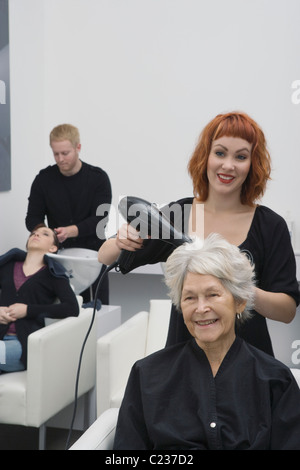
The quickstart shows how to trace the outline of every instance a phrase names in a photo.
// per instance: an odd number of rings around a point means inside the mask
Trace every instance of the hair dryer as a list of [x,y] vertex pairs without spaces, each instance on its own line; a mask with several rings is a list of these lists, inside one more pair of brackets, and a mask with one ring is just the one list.
[[[186,242],[190,243],[191,239],[182,232],[177,230],[171,223],[169,219],[160,211],[156,205],[138,197],[126,196],[120,200],[118,207],[119,211],[126,221],[139,231],[141,238],[145,239],[149,238],[154,239],[159,239],[176,247],[181,245]],[[124,250],[123,249],[117,261],[117,264],[120,268],[128,269],[136,253]]]

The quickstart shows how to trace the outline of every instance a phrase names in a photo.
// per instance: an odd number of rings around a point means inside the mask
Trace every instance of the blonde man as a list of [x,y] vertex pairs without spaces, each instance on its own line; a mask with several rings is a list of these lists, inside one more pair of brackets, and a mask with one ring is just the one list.
[[[30,231],[38,224],[44,222],[46,217],[50,228],[54,229],[58,237],[61,247],[78,247],[98,250],[105,239],[105,222],[98,223],[109,216],[106,211],[102,216],[96,215],[98,206],[103,205],[109,208],[112,196],[110,180],[106,172],[102,169],[86,163],[79,158],[81,147],[79,130],[74,126],[69,124],[63,124],[55,127],[50,134],[50,145],[56,163],[40,171],[33,181],[31,188],[26,219],[26,227]],[[108,303],[108,287],[100,297],[103,303]],[[88,292],[83,297],[86,302],[88,299]],[[103,233],[100,233],[99,227],[103,227]]]

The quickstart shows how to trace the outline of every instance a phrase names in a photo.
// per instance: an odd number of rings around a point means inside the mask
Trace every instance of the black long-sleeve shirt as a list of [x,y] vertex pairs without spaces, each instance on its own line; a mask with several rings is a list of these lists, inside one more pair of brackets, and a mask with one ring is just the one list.
[[[17,290],[14,283],[14,267],[15,261],[24,261],[26,253],[15,248],[0,258],[0,306],[8,306],[15,303],[23,303],[27,305],[27,316],[15,321],[16,333],[19,340],[22,346],[22,353],[21,360],[26,367],[27,363],[27,339],[30,334],[44,326],[44,318],[46,317],[59,319],[71,316],[78,316],[79,312],[79,306],[75,295],[70,285],[68,277],[63,273],[63,269],[57,263],[49,262],[45,269],[39,271],[32,276]],[[10,325],[0,324],[0,340],[4,337]],[[49,259],[46,255],[45,260],[47,264]]]
[[132,369],[120,410],[116,432],[114,448],[118,450],[290,450],[300,450],[300,390],[290,370],[283,364],[237,337],[223,360],[217,373],[214,378],[204,351],[199,347],[194,339],[159,351],[137,362]]
[[[78,227],[79,235],[75,238],[69,238],[61,245],[65,248],[70,247],[78,247],[98,250],[105,239],[105,226],[108,220],[108,214],[112,196],[110,180],[106,172],[99,168],[83,162],[79,172],[71,176],[64,176],[56,165],[50,166],[40,171],[33,181],[31,188],[26,218],[26,227],[31,232],[37,224],[44,222],[46,216],[49,228],[54,228],[74,225]],[[102,205],[101,210],[97,209]]]

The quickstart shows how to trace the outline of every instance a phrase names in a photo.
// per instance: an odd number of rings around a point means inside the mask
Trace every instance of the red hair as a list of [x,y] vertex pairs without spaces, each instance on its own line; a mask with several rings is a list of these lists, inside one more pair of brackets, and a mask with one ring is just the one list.
[[263,195],[266,188],[267,181],[270,179],[271,167],[271,161],[269,153],[267,149],[265,137],[263,132],[256,122],[246,114],[241,112],[229,112],[231,113],[217,115],[213,120],[206,125],[201,134],[197,145],[190,159],[188,166],[188,170],[193,182],[194,195],[200,202],[204,202],[208,199],[209,185],[207,174],[207,163],[213,141],[223,136],[238,137],[243,139],[252,144],[251,161],[251,166],[247,177],[243,184],[241,191],[241,202],[246,205],[253,206],[255,201]]

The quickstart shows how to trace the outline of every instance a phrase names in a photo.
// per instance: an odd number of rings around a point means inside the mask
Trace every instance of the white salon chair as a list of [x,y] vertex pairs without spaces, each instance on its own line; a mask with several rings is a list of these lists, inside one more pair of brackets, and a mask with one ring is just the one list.
[[167,299],[157,300],[152,299],[150,302],[150,308],[149,312],[143,311],[136,314],[117,328],[98,339],[97,344],[97,416],[101,415],[104,411],[110,408],[119,408],[122,400],[129,375],[133,364],[138,360],[156,351],[165,347],[171,310],[171,301]]
[[[0,375],[0,423],[28,426],[39,428],[39,449],[45,449],[45,436],[46,424],[48,420],[74,401],[76,377],[80,354],[83,342],[91,322],[93,309],[81,309],[79,317],[70,317],[54,322],[28,336],[28,366],[26,371],[9,373]],[[86,343],[82,359],[78,391],[78,397],[87,393],[95,386],[96,370],[96,330],[94,324]]]
[[68,450],[112,450],[114,441],[116,427],[118,416],[119,408],[111,408],[104,411],[97,419],[88,429]]

